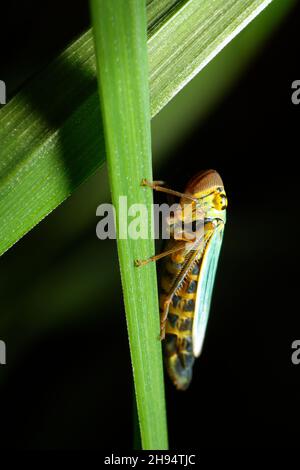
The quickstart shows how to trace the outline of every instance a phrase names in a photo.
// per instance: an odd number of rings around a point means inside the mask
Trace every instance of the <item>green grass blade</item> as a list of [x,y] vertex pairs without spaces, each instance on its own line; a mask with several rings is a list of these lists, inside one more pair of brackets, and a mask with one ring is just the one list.
[[[140,186],[142,178],[152,179],[151,152],[150,109],[146,25],[146,4],[140,0],[113,0],[91,0],[91,6],[98,73],[109,175],[112,197],[117,216],[116,225],[118,234],[121,219],[119,197],[126,196],[128,207],[134,204],[143,204],[148,208],[149,228],[151,219],[151,205],[153,198],[151,190]],[[144,449],[167,449],[166,419],[161,351],[161,344],[159,340],[159,314],[155,264],[151,263],[143,268],[134,268],[134,260],[138,258],[147,258],[154,253],[154,242],[151,238],[134,240],[128,237],[127,239],[118,238],[117,242],[129,338],[142,443]]]
[[[87,32],[33,80],[9,103],[0,109],[0,255],[4,252],[70,195],[105,159],[104,141],[98,125],[101,119],[96,90],[96,70],[91,32]],[[269,2],[261,0],[205,0],[200,2],[195,0],[149,0],[147,14],[149,23],[148,36],[151,112],[152,117],[231,39]],[[281,8],[286,11],[295,1],[286,0]],[[103,149],[99,158],[99,148]]]
[[[235,0],[191,0],[182,3],[176,14],[172,15],[159,31],[149,39],[149,48],[151,95],[151,104],[154,116],[199,72],[242,30],[273,0],[245,0],[241,1]],[[186,60],[184,51],[188,51],[189,61]]]

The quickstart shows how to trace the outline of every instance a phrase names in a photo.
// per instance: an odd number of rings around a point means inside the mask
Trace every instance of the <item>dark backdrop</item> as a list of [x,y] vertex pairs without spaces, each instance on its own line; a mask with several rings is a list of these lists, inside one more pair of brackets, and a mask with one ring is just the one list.
[[[202,168],[216,168],[223,177],[229,201],[228,218],[203,356],[195,363],[193,384],[186,393],[177,393],[166,378],[166,388],[171,447],[176,449],[209,447],[220,448],[237,447],[298,446],[300,416],[299,405],[300,367],[291,363],[291,343],[300,337],[298,294],[299,233],[298,128],[300,108],[291,104],[291,82],[300,78],[299,5],[282,23],[238,83],[208,119],[187,136],[169,161],[164,164],[159,178],[166,179],[175,189],[182,190],[189,177]],[[9,358],[0,392],[1,409],[0,442],[4,448],[60,448],[64,449],[97,448],[118,449],[132,447],[132,389],[130,363],[119,283],[115,283],[112,299],[101,300],[101,308],[107,315],[98,315],[99,305],[97,301],[86,306],[82,315],[36,337],[11,364]],[[88,25],[87,2],[72,2],[72,16],[68,10],[68,2],[11,2],[5,6],[0,36],[1,52],[1,79],[6,79],[10,94],[19,88],[22,82],[49,60]],[[31,258],[33,243],[36,256],[43,257],[48,218],[40,226],[11,249],[1,260],[1,270],[13,279],[19,273],[26,273],[23,262]],[[59,260],[66,258],[84,243],[95,243],[95,222],[93,218],[88,230],[71,248],[67,245],[56,255]],[[22,332],[11,326],[14,342],[22,341]],[[106,269],[117,269],[115,256]],[[54,258],[47,261],[52,265],[58,261]],[[12,284],[11,295],[18,295]],[[43,316],[43,301],[39,310]]]

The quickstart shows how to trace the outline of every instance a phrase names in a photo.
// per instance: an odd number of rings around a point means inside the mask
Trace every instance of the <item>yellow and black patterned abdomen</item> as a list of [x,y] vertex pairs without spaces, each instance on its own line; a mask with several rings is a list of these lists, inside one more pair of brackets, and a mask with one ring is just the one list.
[[[187,274],[182,284],[181,284],[173,297],[169,307],[169,312],[166,325],[166,334],[164,344],[164,352],[166,368],[171,379],[178,389],[185,390],[189,385],[192,378],[192,371],[194,360],[192,338],[192,333],[197,287],[197,281],[199,277],[199,262],[196,262],[192,268]],[[164,265],[161,281],[160,307],[162,312],[164,304],[164,301],[176,281],[177,275],[182,271],[182,264],[180,261],[184,262],[184,256],[177,255],[169,258]]]

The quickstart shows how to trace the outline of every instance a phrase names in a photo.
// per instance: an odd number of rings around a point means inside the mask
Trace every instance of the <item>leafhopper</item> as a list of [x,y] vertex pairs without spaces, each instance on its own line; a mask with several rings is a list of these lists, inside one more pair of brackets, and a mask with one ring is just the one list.
[[[184,390],[189,386],[192,378],[192,370],[195,358],[200,356],[203,347],[217,266],[222,243],[226,216],[227,199],[222,180],[219,174],[214,170],[206,170],[199,173],[189,181],[183,194],[163,186],[162,182],[149,182],[143,179],[142,184],[156,190],[180,197],[179,205],[186,209],[175,213],[169,221],[170,237],[163,253],[153,256],[147,260],[136,260],[136,266],[142,266],[149,262],[163,258],[160,280],[160,311],[161,331],[160,336],[164,341],[164,353],[166,369],[177,389]],[[184,229],[178,232],[174,230],[181,222]],[[190,230],[197,222],[201,222],[195,230]],[[187,203],[190,209],[186,210]]]

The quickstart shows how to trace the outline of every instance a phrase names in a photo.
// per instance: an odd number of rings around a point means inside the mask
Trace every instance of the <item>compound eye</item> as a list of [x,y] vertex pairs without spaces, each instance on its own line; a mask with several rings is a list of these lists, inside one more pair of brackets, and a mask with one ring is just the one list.
[[228,207],[227,206],[227,198],[224,196],[222,196],[222,200],[221,198],[222,202],[223,209],[224,208]]

